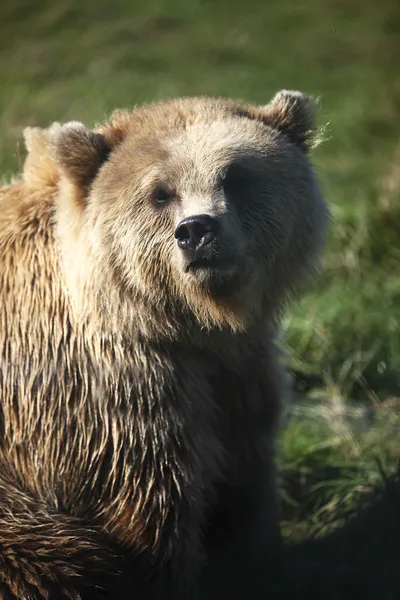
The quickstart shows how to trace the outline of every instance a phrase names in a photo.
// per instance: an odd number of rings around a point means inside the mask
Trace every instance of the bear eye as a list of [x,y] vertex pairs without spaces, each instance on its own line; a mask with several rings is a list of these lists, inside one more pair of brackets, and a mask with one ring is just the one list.
[[220,180],[220,184],[226,193],[231,194],[242,191],[246,184],[249,178],[249,175],[246,170],[243,166],[236,163],[230,164],[225,171],[221,176]]
[[173,196],[172,192],[171,192],[166,189],[162,187],[156,187],[152,194],[152,198],[153,202],[160,205],[165,204],[172,200]]

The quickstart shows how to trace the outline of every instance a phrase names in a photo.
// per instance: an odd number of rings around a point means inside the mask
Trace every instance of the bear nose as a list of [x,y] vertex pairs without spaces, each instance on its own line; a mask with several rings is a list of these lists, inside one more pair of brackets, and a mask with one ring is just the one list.
[[178,246],[183,250],[199,250],[214,240],[217,234],[219,226],[217,220],[208,215],[198,215],[185,218],[179,223],[175,231],[175,237],[177,240]]

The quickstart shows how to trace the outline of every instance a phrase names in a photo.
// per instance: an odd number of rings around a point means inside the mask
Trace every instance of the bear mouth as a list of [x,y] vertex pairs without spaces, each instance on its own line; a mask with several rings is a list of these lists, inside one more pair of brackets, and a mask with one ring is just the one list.
[[214,258],[209,258],[201,257],[188,262],[184,268],[184,272],[187,273],[190,271],[195,272],[199,270],[218,270],[224,267],[222,263],[221,265],[221,260]]
[[221,259],[221,257],[199,257],[188,262],[184,268],[184,272],[188,274],[195,280],[197,285],[206,293],[211,296],[225,298],[230,297],[240,291],[247,281],[247,273],[236,264],[234,260]]

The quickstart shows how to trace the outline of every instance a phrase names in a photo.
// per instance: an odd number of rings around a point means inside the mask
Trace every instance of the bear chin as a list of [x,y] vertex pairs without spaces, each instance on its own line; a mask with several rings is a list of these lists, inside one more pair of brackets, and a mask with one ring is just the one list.
[[237,265],[230,262],[216,262],[203,260],[201,261],[195,261],[186,267],[185,271],[191,282],[197,287],[201,289],[202,293],[216,299],[228,299],[236,296],[248,288],[252,274],[247,270],[240,269]]

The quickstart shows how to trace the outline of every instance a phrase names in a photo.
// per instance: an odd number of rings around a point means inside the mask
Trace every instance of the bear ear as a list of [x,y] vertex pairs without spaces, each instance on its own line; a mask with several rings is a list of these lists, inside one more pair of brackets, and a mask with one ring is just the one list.
[[51,157],[59,167],[66,177],[83,192],[87,192],[100,167],[107,159],[111,150],[110,146],[104,135],[100,133],[94,132],[88,129],[80,122],[73,121],[56,127],[50,132],[48,140],[49,152]]
[[269,104],[257,110],[255,116],[263,121],[264,123],[286,135],[288,139],[299,147],[306,153],[314,146],[316,127],[316,112],[317,104],[311,97],[298,91],[283,90],[278,92]]
[[27,152],[23,168],[23,177],[26,183],[33,186],[56,185],[59,178],[59,172],[54,162],[49,155],[48,141],[50,133],[59,127],[59,123],[54,123],[49,128],[45,129],[37,127],[26,127],[23,132],[23,135]]

